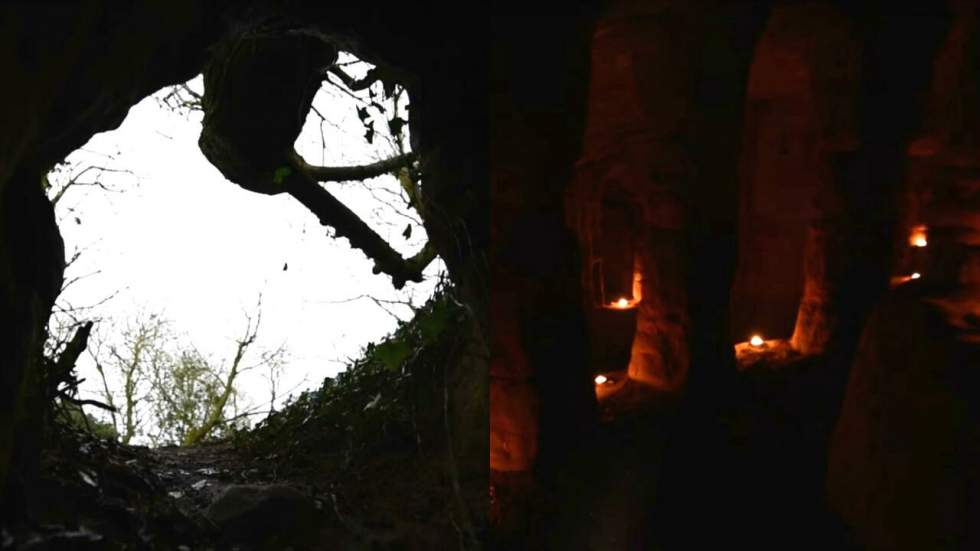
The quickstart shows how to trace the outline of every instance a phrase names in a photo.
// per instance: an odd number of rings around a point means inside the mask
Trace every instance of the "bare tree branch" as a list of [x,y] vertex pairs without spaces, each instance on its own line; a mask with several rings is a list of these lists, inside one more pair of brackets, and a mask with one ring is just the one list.
[[89,399],[78,399],[66,394],[59,394],[59,398],[80,406],[85,405],[90,405],[113,413],[117,412],[116,408],[98,401]]
[[124,173],[133,175],[132,171],[125,169],[116,169],[94,165],[90,165],[71,176],[69,180],[60,188],[50,200],[52,205],[56,205],[70,188],[78,186],[95,186],[109,192],[115,192],[119,191],[109,187],[97,180],[92,182],[83,182],[79,179],[90,171],[94,170],[98,171],[100,175],[105,172],[116,173]]
[[48,379],[49,396],[53,397],[64,393],[57,387],[68,382],[71,389],[77,388],[78,380],[72,383],[73,377],[72,373],[79,358],[85,349],[94,323],[90,321],[81,325],[64,347],[56,361],[50,364],[50,369],[47,375]]
[[315,181],[325,182],[361,181],[397,171],[399,169],[409,165],[416,159],[415,153],[407,153],[369,164],[341,167],[331,167],[310,165],[297,154],[293,159],[297,167]]
[[259,301],[258,312],[253,328],[251,317],[247,316],[247,323],[244,335],[237,343],[236,351],[230,368],[224,381],[221,394],[212,405],[205,420],[198,426],[193,428],[186,434],[182,443],[184,445],[192,445],[201,441],[224,422],[224,410],[234,390],[234,384],[237,377],[243,370],[240,369],[241,362],[248,348],[255,342],[261,322],[261,297]]
[[[114,403],[112,394],[110,390],[103,366],[99,358],[100,354],[90,349],[90,354],[95,365],[96,369],[100,376],[103,386],[103,395],[106,402],[111,408],[111,417],[113,425],[113,428],[118,435],[118,423],[116,414],[118,411]],[[101,342],[99,346],[101,349]]]
[[296,155],[297,162],[297,170],[288,175],[284,183],[287,192],[299,201],[318,217],[321,224],[333,227],[338,237],[346,237],[352,246],[361,250],[370,258],[375,261],[374,273],[384,272],[392,277],[393,286],[398,289],[402,288],[406,281],[422,281],[423,277],[417,263],[409,263],[358,216],[321,186],[300,166],[307,164]]

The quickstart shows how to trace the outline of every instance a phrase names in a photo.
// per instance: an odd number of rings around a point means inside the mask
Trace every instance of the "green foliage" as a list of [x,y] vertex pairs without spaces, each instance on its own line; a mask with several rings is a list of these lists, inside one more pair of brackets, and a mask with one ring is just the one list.
[[374,356],[389,370],[396,371],[411,354],[413,350],[410,344],[404,340],[398,339],[390,339],[373,347]]
[[426,316],[420,317],[417,321],[419,332],[424,343],[431,343],[436,341],[459,314],[457,305],[446,300],[433,303],[432,307]]
[[[205,357],[195,350],[181,350],[177,357],[173,358],[155,373],[153,405],[159,432],[156,438],[160,444],[174,445],[185,443],[190,435],[198,431],[206,422],[219,401],[224,390],[224,382],[218,369],[211,365]],[[219,437],[228,427],[228,423],[220,423],[210,435]]]
[[[245,415],[238,412],[235,387],[239,373],[258,366],[244,367],[240,365],[257,336],[258,320],[249,319],[246,335],[238,342],[233,362],[224,366],[213,362],[204,356],[192,345],[178,342],[167,320],[157,313],[144,313],[129,321],[116,337],[102,342],[93,356],[103,384],[102,400],[109,406],[116,408],[120,443],[129,444],[134,437],[147,438],[153,445],[189,445],[211,438],[220,438],[232,428],[246,424]],[[274,353],[263,353],[260,365],[280,361],[284,350],[280,349]]]
[[100,420],[84,412],[82,407],[74,403],[60,399],[57,410],[58,414],[56,418],[67,426],[81,430],[91,434],[99,438],[109,440],[117,440],[119,436],[112,423]]
[[326,378],[319,389],[302,393],[297,399],[259,423],[254,429],[236,434],[236,444],[255,454],[291,458],[290,465],[301,466],[323,456],[343,467],[360,457],[392,448],[412,449],[424,443],[442,441],[434,436],[441,428],[442,368],[451,358],[459,332],[453,330],[464,326],[464,311],[453,299],[451,288],[443,288],[418,311],[414,319],[399,326],[394,333],[380,343],[368,345],[360,359],[355,360],[334,379]]

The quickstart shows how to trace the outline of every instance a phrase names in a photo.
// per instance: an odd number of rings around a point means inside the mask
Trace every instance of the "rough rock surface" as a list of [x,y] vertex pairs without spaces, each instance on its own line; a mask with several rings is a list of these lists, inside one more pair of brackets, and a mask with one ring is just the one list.
[[317,531],[317,519],[322,516],[326,525],[326,517],[322,512],[324,504],[316,502],[309,496],[292,486],[281,484],[267,485],[229,485],[221,492],[204,512],[205,516],[218,527],[226,541],[233,542],[295,544],[309,543]]
[[959,338],[961,331],[946,322],[942,311],[923,299],[923,284],[906,284],[876,308],[865,331],[851,375],[843,407],[830,450],[828,485],[830,502],[854,530],[858,541],[868,549],[919,549],[976,548],[980,543],[980,530],[975,522],[980,512],[975,497],[980,491],[980,375],[980,344]]

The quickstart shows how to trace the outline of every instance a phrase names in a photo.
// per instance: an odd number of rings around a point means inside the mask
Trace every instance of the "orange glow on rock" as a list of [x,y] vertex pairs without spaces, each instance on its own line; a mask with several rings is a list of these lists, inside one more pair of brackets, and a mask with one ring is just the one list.
[[927,236],[927,230],[926,226],[920,225],[913,227],[909,237],[909,245],[916,247],[926,247],[928,243]]

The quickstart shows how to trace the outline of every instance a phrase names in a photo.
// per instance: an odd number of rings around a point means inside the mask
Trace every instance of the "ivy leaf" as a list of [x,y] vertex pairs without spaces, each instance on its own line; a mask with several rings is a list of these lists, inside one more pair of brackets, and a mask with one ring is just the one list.
[[411,223],[409,223],[406,227],[404,231],[403,230],[402,235],[405,239],[409,239],[411,237],[413,228]]
[[362,123],[365,122],[369,115],[366,107],[358,107],[357,110],[357,115],[359,119],[360,119]]
[[374,354],[388,370],[393,371],[397,370],[411,354],[412,350],[408,343],[399,339],[392,339],[377,345],[374,349]]
[[273,182],[275,185],[282,186],[285,181],[292,173],[291,168],[287,166],[283,166],[278,168],[274,171],[273,178]]
[[373,144],[373,140],[375,132],[373,125],[367,129],[364,137],[369,144]]
[[428,315],[417,318],[423,340],[427,343],[433,342],[442,334],[452,321],[454,312],[451,306],[445,302],[439,302],[433,305],[432,312]]

